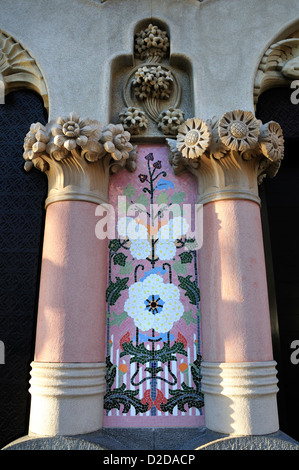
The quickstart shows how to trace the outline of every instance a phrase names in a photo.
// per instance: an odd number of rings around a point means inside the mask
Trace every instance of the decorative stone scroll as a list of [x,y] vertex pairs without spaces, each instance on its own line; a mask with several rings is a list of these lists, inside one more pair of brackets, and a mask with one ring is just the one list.
[[121,124],[104,124],[95,120],[88,119],[81,119],[78,114],[72,112],[68,117],[60,117],[55,121],[51,121],[45,126],[39,123],[32,124],[24,140],[24,148],[25,170],[29,171],[33,166],[47,174],[49,187],[46,204],[60,200],[76,199],[99,203],[107,202],[107,197],[109,174],[114,173],[125,167],[130,171],[135,171],[136,148],[130,142],[130,133],[124,129]]
[[223,115],[219,119],[215,117],[205,122],[197,118],[189,119],[178,128],[177,139],[166,139],[171,150],[170,161],[176,175],[188,170],[197,176],[199,188],[199,203],[206,203],[216,199],[234,198],[249,199],[259,203],[258,185],[266,176],[275,177],[284,155],[284,140],[282,130],[278,123],[271,121],[263,125],[250,111],[234,110]]
[[4,84],[6,94],[21,88],[28,88],[37,92],[43,99],[45,108],[48,110],[48,94],[47,89],[41,70],[32,56],[20,43],[2,31],[0,31],[0,79]]
[[272,44],[265,53],[260,63],[256,76],[254,87],[254,103],[257,104],[258,98],[265,90],[276,87],[289,86],[292,80],[299,79],[299,38],[289,38]]
[[133,66],[129,67],[121,64],[130,62],[127,57],[126,60],[118,58],[118,64],[113,67],[115,70],[113,80],[115,88],[113,92],[113,101],[110,106],[113,111],[112,121],[116,120],[124,125],[125,129],[129,131],[133,138],[138,135],[138,141],[148,138],[156,138],[176,135],[180,124],[184,123],[186,111],[192,109],[190,86],[190,68],[182,59],[170,60],[170,36],[164,27],[149,23],[146,27],[142,27],[134,34]]

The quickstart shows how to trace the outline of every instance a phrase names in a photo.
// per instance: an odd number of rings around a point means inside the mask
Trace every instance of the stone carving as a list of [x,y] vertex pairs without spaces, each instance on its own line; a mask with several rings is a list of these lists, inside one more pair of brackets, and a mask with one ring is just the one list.
[[182,153],[184,157],[191,159],[197,158],[205,152],[209,146],[211,139],[211,132],[207,124],[203,121],[197,118],[191,118],[181,125],[178,130],[177,141],[177,147]]
[[24,140],[24,148],[25,170],[29,171],[33,166],[47,174],[48,178],[48,196],[46,204],[59,200],[72,198],[102,203],[106,202],[108,186],[109,174],[117,172],[123,167],[132,172],[136,167],[136,149],[130,142],[130,133],[124,129],[122,125],[104,124],[96,120],[82,119],[73,111],[68,117],[60,117],[55,121],[51,121],[45,126],[39,123],[32,124]]
[[161,112],[158,118],[158,128],[162,130],[165,135],[176,135],[178,131],[179,126],[184,122],[185,113],[180,109],[178,109],[171,107]]
[[135,35],[135,53],[137,58],[151,62],[159,61],[165,56],[169,49],[170,45],[169,40],[167,36],[167,32],[162,30],[156,25],[151,24],[144,30],[142,30]]
[[284,155],[284,140],[282,130],[279,124],[272,121],[263,125],[250,111],[235,110],[224,114],[219,119],[215,117],[205,122],[197,118],[187,120],[179,129],[177,139],[167,139],[171,152],[169,158],[175,173],[179,174],[187,170],[196,175],[199,187],[199,202],[204,203],[223,198],[244,198],[259,202],[258,185],[266,176],[274,177],[277,173]]
[[[116,74],[122,91],[121,95],[122,105],[127,111],[116,112],[116,99],[111,105],[113,116],[117,115],[120,121],[133,136],[144,137],[160,137],[176,135],[179,126],[184,120],[184,108],[190,110],[191,87],[189,74],[190,68],[185,59],[176,59],[170,66],[170,41],[168,33],[163,27],[155,24],[150,24],[135,33],[134,40],[134,67],[123,66],[123,75],[119,67]],[[184,89],[184,95],[182,98],[182,89]],[[135,117],[137,116],[137,123]]]
[[271,45],[265,53],[259,65],[255,80],[254,89],[254,102],[257,103],[259,95],[271,88],[282,86],[289,86],[292,80],[299,79],[299,38],[288,38]]
[[40,94],[43,99],[45,108],[48,110],[48,94],[46,85],[41,71],[33,57],[30,54],[23,46],[10,36],[0,30],[0,79],[4,84],[6,94],[17,89],[22,89],[27,88],[36,90]]
[[172,75],[170,71],[165,70],[160,66],[153,66],[149,68],[145,66],[137,69],[135,73],[135,77],[132,83],[135,90],[135,94],[138,100],[142,100],[152,98],[159,100],[166,100],[170,97],[171,91],[171,87],[173,80]]
[[123,125],[124,129],[129,131],[131,135],[134,134],[134,135],[138,134],[144,130],[146,130],[148,125],[148,121],[146,117],[144,112],[140,109],[135,107],[130,107],[125,109],[119,113],[119,117],[122,125]]
[[243,152],[257,145],[260,126],[260,122],[255,118],[251,112],[236,110],[236,111],[225,113],[219,121],[218,128],[219,136],[222,142],[231,150],[238,150]]

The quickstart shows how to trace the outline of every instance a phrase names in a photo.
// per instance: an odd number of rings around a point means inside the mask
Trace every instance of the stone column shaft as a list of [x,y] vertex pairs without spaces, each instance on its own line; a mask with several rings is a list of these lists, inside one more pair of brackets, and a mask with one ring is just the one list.
[[277,386],[275,363],[273,359],[265,264],[259,205],[258,183],[264,176],[275,176],[283,156],[283,139],[280,127],[277,123],[271,122],[264,125],[249,112],[237,110],[205,122],[197,118],[187,120],[179,129],[177,141],[168,140],[172,154],[171,159],[174,169],[178,173],[187,169],[196,175],[198,183],[198,202],[203,204],[203,244],[199,252],[199,261],[202,325],[202,389],[204,396],[206,426],[213,431],[243,435],[272,433],[279,429],[276,400]]
[[31,403],[29,433],[41,435],[71,435],[91,432],[102,428],[104,395],[106,388],[105,337],[108,238],[96,236],[96,212],[97,204],[107,205],[109,174],[126,166],[134,170],[134,162],[129,154],[134,149],[129,142],[130,134],[120,126],[109,125],[105,128],[101,123],[87,119],[82,120],[74,112],[68,118],[60,118],[44,127],[38,123],[32,125],[25,139],[24,149],[25,169],[29,170],[33,166],[45,172],[48,178],[48,194],[46,202],[46,217],[42,261],[35,350],[30,383]]

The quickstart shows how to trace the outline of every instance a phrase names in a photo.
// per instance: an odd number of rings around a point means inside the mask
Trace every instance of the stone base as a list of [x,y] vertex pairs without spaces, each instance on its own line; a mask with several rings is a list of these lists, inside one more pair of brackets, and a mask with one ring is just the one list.
[[114,429],[111,428],[84,435],[74,436],[61,436],[47,437],[30,435],[19,439],[4,447],[2,450],[75,450],[128,451],[148,451],[152,450],[161,451],[221,450],[299,450],[299,443],[280,431],[272,434],[261,436],[231,436],[213,432],[205,428],[167,429],[156,429],[134,428],[127,429],[121,428]]

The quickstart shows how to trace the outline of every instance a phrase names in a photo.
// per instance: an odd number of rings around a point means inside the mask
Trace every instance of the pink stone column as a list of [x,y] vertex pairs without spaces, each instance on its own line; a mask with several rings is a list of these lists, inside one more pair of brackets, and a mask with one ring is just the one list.
[[102,427],[103,411],[103,398],[105,390],[105,293],[107,282],[107,239],[101,240],[96,237],[95,230],[96,221],[95,212],[97,205],[90,202],[74,200],[53,202],[47,206],[42,262],[34,361],[32,364],[30,393],[32,397],[29,428],[30,434],[49,435],[72,435],[96,431]]
[[275,177],[283,157],[283,138],[280,126],[272,121],[264,124],[255,118],[252,112],[235,109],[205,122],[197,118],[188,120],[179,128],[177,142],[168,141],[172,154],[171,160],[175,171],[179,173],[186,168],[196,176],[198,185],[198,203],[203,204],[203,243],[199,251],[199,276],[201,300],[202,343],[201,383],[204,396],[205,418],[206,427],[214,431],[230,434],[248,435],[273,433],[279,429],[276,396],[277,392],[276,363],[273,359],[269,307],[258,189],[258,185],[266,176]]
[[202,343],[204,361],[215,362],[239,362],[268,361],[273,359],[272,353],[271,332],[263,243],[259,205],[249,200],[231,199],[211,202],[204,206],[203,214],[203,246],[199,253],[199,262],[201,289],[202,329],[203,336]]
[[105,361],[105,291],[107,280],[106,266],[107,252],[107,239],[101,240],[95,236],[95,204],[82,201],[61,201],[49,205],[47,209],[43,250],[35,352],[35,361],[44,362],[73,362],[84,363]]
[[272,353],[271,331],[263,243],[259,205],[255,202],[244,199],[227,199],[210,202],[203,207],[203,245],[199,252],[199,262],[202,320],[202,352],[203,356],[202,369],[202,388],[205,399],[205,412],[206,426],[214,431],[238,435],[265,434],[276,432],[279,428],[276,399],[277,387],[276,371]]

